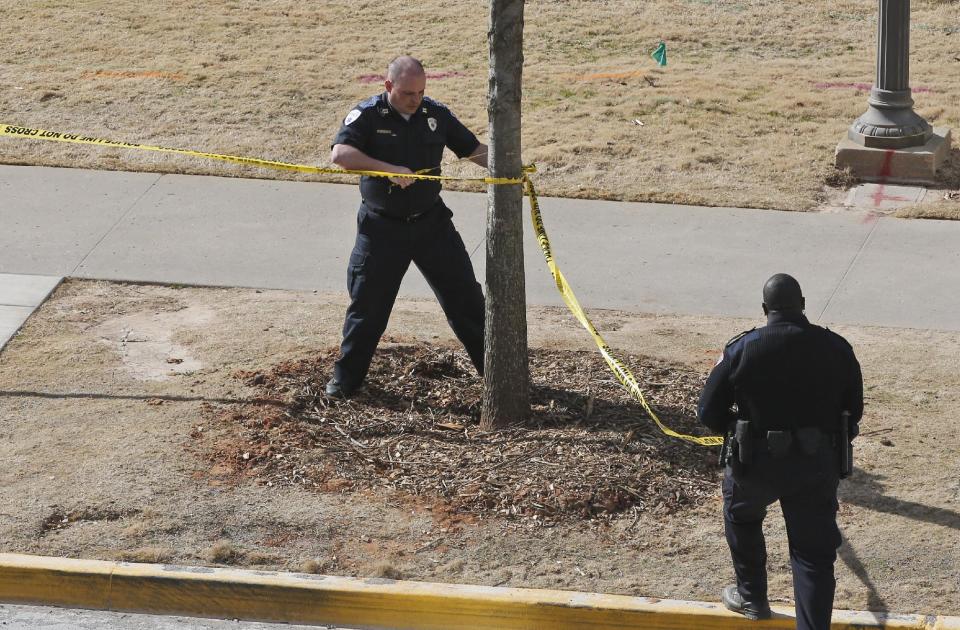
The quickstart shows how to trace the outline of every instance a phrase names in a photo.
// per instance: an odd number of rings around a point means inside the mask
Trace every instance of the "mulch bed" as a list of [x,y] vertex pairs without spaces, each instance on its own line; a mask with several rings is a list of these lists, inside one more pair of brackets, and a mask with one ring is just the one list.
[[[330,348],[304,360],[282,363],[262,372],[239,371],[233,376],[260,390],[263,400],[277,400],[275,405],[252,405],[223,412],[241,439],[218,455],[240,473],[256,477],[271,486],[296,484],[324,491],[353,491],[386,487],[438,503],[454,513],[505,517],[550,525],[564,519],[608,518],[650,511],[667,514],[698,505],[717,491],[716,451],[664,436],[622,388],[597,353],[531,349],[531,415],[523,422],[495,432],[482,432],[479,426],[482,384],[463,352],[430,345],[381,344],[364,387],[348,400],[332,400],[322,392],[337,352]],[[663,422],[679,432],[705,434],[695,421],[695,406],[705,376],[686,368],[634,355],[625,358]]]

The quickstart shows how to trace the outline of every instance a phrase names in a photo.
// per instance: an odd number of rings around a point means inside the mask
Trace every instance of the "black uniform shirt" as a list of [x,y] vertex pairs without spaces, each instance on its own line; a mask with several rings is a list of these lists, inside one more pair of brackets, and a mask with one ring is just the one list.
[[702,423],[717,433],[723,433],[734,418],[731,408],[736,403],[740,418],[753,421],[758,430],[785,430],[808,426],[817,426],[829,432],[837,432],[841,411],[848,410],[851,415],[851,439],[856,435],[863,408],[863,391],[861,370],[850,345],[843,337],[826,329],[809,323],[804,315],[774,312],[768,319],[768,325],[739,335],[727,344],[720,360],[707,379],[698,407],[698,417]]
[[[349,112],[334,140],[334,144],[343,144],[353,146],[372,158],[408,168],[414,172],[431,169],[421,174],[439,175],[444,146],[449,147],[460,159],[471,155],[480,143],[475,135],[460,122],[445,105],[426,97],[409,120],[404,119],[389,103],[385,92],[360,103]],[[375,211],[392,217],[403,217],[429,210],[437,202],[442,185],[439,181],[419,180],[405,188],[392,184],[387,178],[362,176],[360,183],[361,195],[366,205]]]

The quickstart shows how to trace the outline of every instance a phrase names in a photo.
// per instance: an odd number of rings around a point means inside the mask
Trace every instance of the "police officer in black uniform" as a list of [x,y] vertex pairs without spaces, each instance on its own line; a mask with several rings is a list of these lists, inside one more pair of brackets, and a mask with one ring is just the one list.
[[841,443],[845,439],[842,423],[848,419],[849,439],[855,438],[863,407],[862,373],[851,346],[840,335],[809,323],[803,312],[806,305],[798,282],[787,274],[775,274],[763,287],[763,309],[768,325],[739,334],[727,344],[720,359],[709,376],[699,401],[698,418],[710,429],[728,436],[726,467],[722,488],[725,531],[738,583],[724,588],[721,597],[727,608],[755,620],[771,616],[767,593],[766,552],[762,526],[767,506],[779,499],[786,524],[792,569],[798,630],[829,630],[835,588],[834,565],[841,538],[836,519]]
[[377,345],[386,327],[401,281],[411,262],[419,268],[434,291],[455,334],[464,345],[479,374],[483,371],[484,297],[461,238],[451,220],[452,214],[440,198],[441,182],[432,180],[416,180],[402,176],[417,173],[439,175],[444,147],[449,147],[457,156],[487,167],[487,148],[442,104],[424,96],[426,77],[422,64],[410,56],[395,58],[388,67],[384,93],[365,100],[347,114],[333,144],[331,161],[345,169],[396,173],[395,177],[362,176],[360,183],[361,200],[356,241],[348,264],[347,281],[351,301],[346,314],[340,355],[325,392],[332,397],[348,397],[364,380]]

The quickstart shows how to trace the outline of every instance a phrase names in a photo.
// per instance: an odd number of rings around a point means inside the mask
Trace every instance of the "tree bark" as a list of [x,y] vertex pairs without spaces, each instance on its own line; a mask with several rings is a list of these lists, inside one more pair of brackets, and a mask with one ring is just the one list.
[[[486,239],[486,310],[484,380],[481,428],[491,430],[526,418],[529,413],[529,381],[523,250],[523,187],[516,185],[489,185]],[[524,0],[491,0],[489,38],[490,67],[488,100],[489,142],[488,166],[492,177],[521,177],[521,106],[523,22]]]

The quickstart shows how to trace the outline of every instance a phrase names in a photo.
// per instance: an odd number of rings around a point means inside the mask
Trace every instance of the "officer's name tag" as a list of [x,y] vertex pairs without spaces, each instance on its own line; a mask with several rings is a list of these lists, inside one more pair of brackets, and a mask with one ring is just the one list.
[[393,134],[392,130],[388,129],[377,129],[377,133],[382,134],[393,135]]

